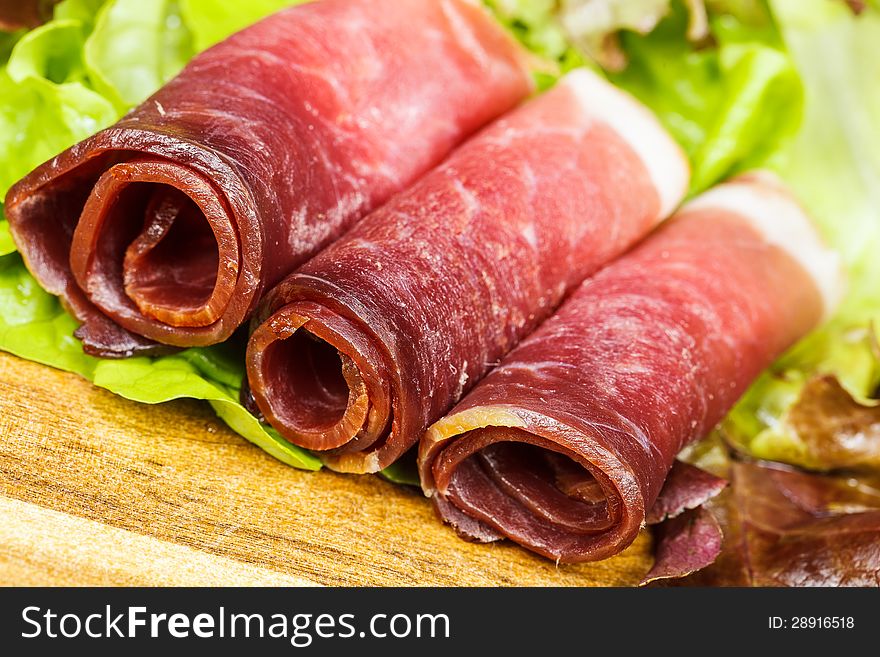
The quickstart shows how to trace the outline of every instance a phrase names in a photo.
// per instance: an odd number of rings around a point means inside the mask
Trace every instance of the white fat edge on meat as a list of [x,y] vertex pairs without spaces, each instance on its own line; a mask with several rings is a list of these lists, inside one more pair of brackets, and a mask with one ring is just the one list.
[[684,198],[688,188],[690,176],[689,164],[684,152],[651,112],[636,99],[586,68],[570,71],[560,82],[574,91],[587,114],[605,122],[633,149],[647,169],[660,199],[660,211],[657,217],[658,223],[672,212]]
[[774,174],[764,171],[750,173],[720,185],[700,195],[683,208],[682,212],[715,208],[731,211],[745,219],[756,229],[768,243],[780,248],[792,257],[811,278],[822,299],[825,320],[833,313],[843,295],[845,288],[845,279],[839,255],[824,244],[814,224],[795,198]]

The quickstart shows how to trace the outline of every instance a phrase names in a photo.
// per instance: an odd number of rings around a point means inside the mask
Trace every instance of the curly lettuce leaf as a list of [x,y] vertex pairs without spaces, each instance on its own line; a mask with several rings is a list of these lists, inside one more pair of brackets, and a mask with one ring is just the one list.
[[82,24],[72,19],[53,21],[27,33],[13,47],[5,69],[0,71],[0,181],[0,195],[4,195],[10,186],[34,167],[115,120],[118,114],[107,99],[89,88],[85,75],[82,53],[85,37]]
[[193,43],[197,51],[204,50],[236,32],[268,15],[288,6],[302,3],[308,0],[248,0],[244,2],[230,2],[226,0],[181,0],[181,10],[186,24],[192,35]]
[[875,477],[828,476],[804,473],[780,465],[735,461],[729,464],[730,488],[709,502],[707,507],[720,522],[724,535],[721,554],[714,564],[682,581],[686,585],[713,586],[876,586],[880,578],[880,552],[877,548],[877,538],[880,533],[880,481]]
[[584,57],[570,41],[558,15],[559,8],[557,0],[484,0],[484,4],[490,8],[498,19],[530,50],[541,57],[559,62],[563,71],[585,63]]
[[[880,11],[866,10],[856,17],[842,4],[817,0],[774,0],[773,7],[805,85],[807,98],[804,126],[790,149],[790,157],[780,171],[816,219],[830,244],[841,253],[849,272],[849,291],[832,321],[798,345],[758,380],[728,419],[725,429],[739,446],[764,459],[782,461],[818,470],[858,465],[863,445],[846,437],[875,435],[880,413],[875,397],[880,380],[880,353],[876,331],[880,318],[880,206],[880,73],[880,58],[876,57],[876,45],[880,40]],[[845,432],[838,421],[806,426],[802,420],[819,407],[846,409],[846,416],[860,420]],[[828,395],[840,396],[831,385],[822,396],[815,393],[817,379],[831,378],[850,396],[852,404],[832,403]]]
[[2,206],[0,206],[0,256],[4,256],[8,254],[13,253],[16,249],[15,245],[8,227],[8,222],[2,216]]
[[689,13],[683,3],[673,3],[670,14],[647,37],[625,32],[620,40],[629,63],[622,72],[609,75],[612,81],[632,93],[653,110],[689,155],[692,167],[691,192],[696,193],[738,172],[754,168],[775,166],[782,148],[796,131],[800,121],[803,100],[798,75],[788,55],[781,49],[771,14],[750,12],[742,16],[733,13],[709,14],[709,29],[714,41],[712,47],[699,47],[688,41]]
[[181,70],[194,53],[189,32],[181,18],[177,0],[113,0],[104,5],[98,13],[94,28],[85,45],[84,57],[92,84],[97,91],[111,100],[121,113],[140,103]]
[[622,49],[617,34],[623,30],[629,30],[643,35],[651,32],[657,24],[669,11],[670,0],[561,0],[560,21],[565,31],[576,47],[607,70],[619,71],[625,68],[628,62],[626,54]]
[[77,326],[76,322],[62,310],[57,298],[45,292],[23,266],[20,256],[12,254],[0,258],[0,348],[24,358],[76,373],[86,378],[92,377],[97,359],[84,355],[80,343],[71,335]]
[[[633,94],[652,109],[688,154],[692,168],[691,193],[698,192],[731,175],[747,169],[778,167],[780,155],[800,123],[803,99],[797,72],[781,41],[776,24],[764,0],[639,0],[635,2],[616,0],[486,0],[504,22],[535,54],[557,61],[560,74],[579,65],[603,65],[610,80]],[[545,72],[539,75],[540,87],[549,86],[555,77]]]

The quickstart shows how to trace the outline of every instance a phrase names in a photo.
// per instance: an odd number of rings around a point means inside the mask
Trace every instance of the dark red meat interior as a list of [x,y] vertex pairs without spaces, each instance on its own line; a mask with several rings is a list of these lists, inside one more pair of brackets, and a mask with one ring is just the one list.
[[[165,186],[154,185],[143,210],[143,231],[126,251],[123,272],[126,293],[146,315],[152,307],[157,306],[173,309],[196,309],[204,305],[210,298],[217,280],[219,254],[216,239],[207,220],[196,204],[181,191]],[[117,217],[110,223],[123,222],[124,217]]]
[[284,372],[286,376],[273,378],[273,389],[271,393],[281,400],[275,411],[283,421],[297,431],[314,433],[325,431],[341,420],[347,408],[349,389],[342,372],[342,363],[337,350],[326,342],[317,338],[307,331],[301,330],[284,340],[274,342],[267,348],[265,366],[274,371]]

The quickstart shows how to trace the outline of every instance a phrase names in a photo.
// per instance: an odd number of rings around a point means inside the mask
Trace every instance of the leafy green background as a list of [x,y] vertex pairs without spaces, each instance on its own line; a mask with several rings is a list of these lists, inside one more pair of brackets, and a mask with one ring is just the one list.
[[784,39],[800,73],[806,91],[805,118],[780,171],[818,223],[827,240],[839,251],[848,273],[848,293],[831,321],[800,343],[771,368],[753,386],[725,423],[730,435],[757,457],[814,467],[802,438],[788,421],[790,411],[798,404],[804,385],[814,376],[831,374],[856,401],[873,407],[880,379],[880,359],[876,332],[880,319],[880,95],[880,11],[869,9],[856,19],[841,3],[807,0],[775,0],[773,6],[783,28]]

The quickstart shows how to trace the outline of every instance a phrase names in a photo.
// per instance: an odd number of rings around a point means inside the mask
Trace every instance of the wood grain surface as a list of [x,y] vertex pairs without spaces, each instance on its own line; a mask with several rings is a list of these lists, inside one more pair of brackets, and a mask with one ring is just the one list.
[[284,466],[226,428],[205,404],[185,401],[149,406],[126,401],[75,376],[0,353],[0,583],[8,585],[563,585],[635,585],[650,566],[650,538],[644,534],[623,554],[600,563],[558,567],[509,543],[479,546],[461,541],[435,518],[429,503],[416,489],[393,485],[375,476],[345,476],[326,471],[308,473]]

